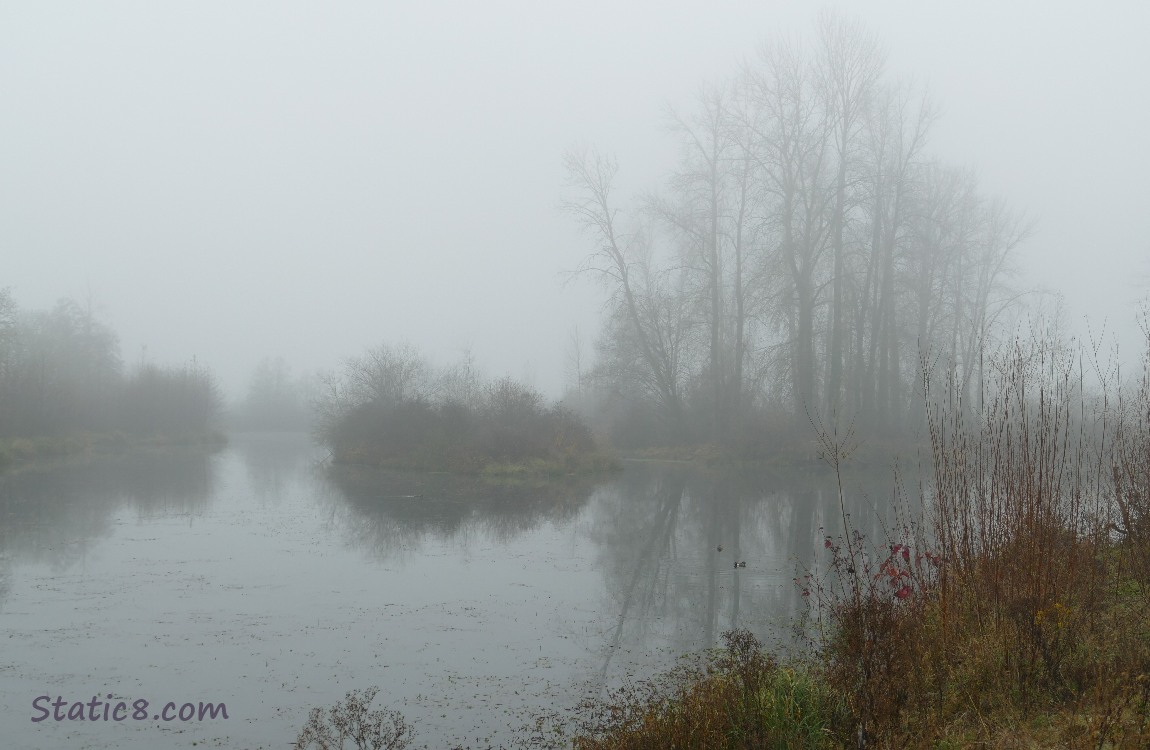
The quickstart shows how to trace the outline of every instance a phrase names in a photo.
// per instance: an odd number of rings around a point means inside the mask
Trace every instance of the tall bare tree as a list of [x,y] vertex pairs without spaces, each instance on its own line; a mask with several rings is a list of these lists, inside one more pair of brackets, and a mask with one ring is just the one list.
[[860,132],[874,91],[879,81],[885,61],[885,54],[876,36],[857,22],[829,13],[820,15],[816,64],[821,95],[831,122],[836,164],[835,195],[831,219],[831,237],[833,261],[831,315],[828,349],[828,372],[826,382],[826,406],[831,415],[838,415],[841,398],[845,336],[844,326],[846,274],[846,252],[844,240],[848,211],[848,177],[853,177]]
[[680,303],[682,299],[669,274],[654,268],[649,233],[639,230],[624,232],[619,225],[618,209],[612,202],[612,190],[618,167],[614,159],[587,149],[574,149],[565,154],[564,161],[573,195],[562,204],[598,246],[578,267],[577,273],[592,275],[604,283],[609,291],[616,331],[637,354],[638,374],[647,390],[654,396],[667,423],[675,434],[682,430],[684,417],[682,389],[684,322]]
[[832,194],[830,181],[829,122],[817,99],[812,68],[796,47],[781,40],[762,51],[759,66],[750,72],[761,112],[754,127],[759,139],[755,151],[768,212],[775,229],[777,251],[763,258],[769,265],[766,275],[776,280],[774,315],[786,331],[792,398],[797,416],[817,407],[816,317],[822,290],[819,276],[829,234]]
[[920,359],[945,353],[965,385],[977,375],[978,354],[1014,297],[1006,285],[1013,249],[1026,237],[1026,225],[1002,204],[981,199],[970,175],[937,165],[925,151],[936,111],[929,97],[913,86],[884,80],[884,53],[876,37],[854,21],[826,13],[809,50],[789,39],[775,38],[730,82],[705,88],[686,110],[672,113],[672,133],[680,145],[680,157],[663,194],[646,202],[647,226],[623,232],[611,193],[616,162],[585,150],[569,153],[565,162],[575,195],[565,206],[593,237],[597,248],[579,268],[600,278],[611,291],[610,323],[603,348],[614,368],[652,395],[665,416],[692,413],[710,440],[726,441],[749,406],[782,395],[800,421],[817,412],[828,422],[861,415],[865,424],[895,431],[922,417],[922,410],[910,411]]

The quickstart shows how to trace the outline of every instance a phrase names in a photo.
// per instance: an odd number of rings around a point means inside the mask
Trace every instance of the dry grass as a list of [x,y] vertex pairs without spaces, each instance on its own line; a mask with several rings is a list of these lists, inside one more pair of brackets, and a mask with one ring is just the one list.
[[[597,711],[607,721],[584,727],[576,749],[821,747],[914,748],[1150,748],[1150,380],[1144,379],[1133,394],[1106,387],[1098,398],[1084,393],[1081,363],[1063,348],[1020,344],[994,365],[973,408],[951,384],[929,410],[933,473],[932,490],[916,500],[919,521],[903,523],[879,547],[852,531],[843,506],[847,534],[824,540],[831,560],[830,572],[796,580],[813,603],[807,629],[812,648],[804,665],[784,669],[746,644],[729,642],[725,667],[678,677],[667,689],[618,694]],[[822,433],[823,453],[837,471],[850,440]],[[779,693],[806,697],[779,700]]]
[[1081,371],[1070,356],[1052,346],[1018,346],[996,366],[981,410],[970,409],[956,396],[930,410],[934,473],[934,495],[924,500],[929,529],[904,528],[903,536],[876,565],[866,542],[856,536],[830,540],[834,577],[810,583],[825,619],[821,646],[826,681],[849,705],[857,733],[871,747],[1150,747],[1150,596],[1147,587],[1147,489],[1150,476],[1150,391],[1145,382],[1130,402],[1111,404],[1106,393],[1093,403],[1083,395]]
[[578,720],[572,747],[576,750],[663,750],[667,748],[731,750],[757,748],[778,748],[815,749],[840,747],[841,739],[834,736],[834,724],[845,725],[843,711],[836,696],[801,666],[781,666],[763,652],[761,645],[748,631],[724,632],[725,650],[709,655],[702,665],[677,670],[659,679],[622,688],[604,700],[586,704]]

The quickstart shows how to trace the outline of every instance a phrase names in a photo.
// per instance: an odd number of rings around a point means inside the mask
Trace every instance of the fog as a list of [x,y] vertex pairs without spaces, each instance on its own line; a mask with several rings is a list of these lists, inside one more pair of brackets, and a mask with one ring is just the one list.
[[[119,336],[124,363],[201,361],[213,368],[227,392],[238,394],[261,358],[282,355],[298,373],[329,367],[383,341],[409,340],[441,362],[472,350],[485,371],[520,378],[555,396],[567,382],[566,352],[573,331],[590,343],[599,331],[605,292],[592,283],[567,276],[593,248],[560,208],[565,182],[562,155],[573,143],[586,142],[618,157],[620,198],[661,187],[678,150],[664,129],[666,105],[687,107],[701,84],[728,76],[771,35],[810,35],[819,8],[806,2],[608,3],[596,0],[576,4],[484,3],[10,3],[0,6],[0,280],[22,308],[46,309],[64,295],[87,301]],[[1150,127],[1150,49],[1143,39],[1150,11],[1142,2],[1109,3],[1104,11],[1076,3],[841,3],[887,46],[887,73],[926,83],[942,110],[927,151],[978,172],[984,193],[1000,196],[1035,221],[1035,231],[1020,249],[1020,289],[1049,288],[1065,294],[1069,322],[1077,332],[1108,327],[1131,359],[1140,351],[1135,315],[1150,283],[1150,151],[1141,144]]]

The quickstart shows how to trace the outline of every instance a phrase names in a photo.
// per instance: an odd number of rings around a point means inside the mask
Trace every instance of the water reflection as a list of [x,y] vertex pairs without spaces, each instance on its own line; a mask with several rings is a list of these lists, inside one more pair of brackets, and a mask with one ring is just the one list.
[[[591,661],[581,666],[585,687],[592,692],[672,656],[717,646],[723,631],[744,626],[778,649],[793,645],[792,622],[806,604],[793,578],[826,562],[824,537],[841,533],[842,523],[838,481],[829,473],[706,472],[681,463],[629,462],[625,472],[598,483],[500,486],[472,478],[341,468],[325,472],[330,517],[349,545],[366,549],[377,559],[405,560],[407,552],[419,550],[431,539],[464,547],[479,543],[494,543],[541,560],[546,556],[531,533],[544,524],[573,529],[586,544],[582,555],[601,579],[602,593],[594,605],[598,613],[590,636],[582,638]],[[889,470],[847,473],[843,481],[844,500],[852,528],[879,542],[894,522],[889,506],[892,478]]]
[[140,520],[158,516],[202,514],[213,495],[215,479],[213,454],[200,449],[156,450],[83,461],[75,460],[49,465],[24,468],[0,474],[0,555],[12,563],[44,563],[59,571],[84,558],[91,546],[109,534],[113,518],[122,507],[130,508]]
[[[701,471],[684,465],[634,462],[605,480],[500,486],[469,477],[318,467],[320,452],[302,436],[237,436],[219,457],[187,449],[139,454],[0,475],[0,588],[2,625],[22,646],[15,668],[0,672],[0,711],[14,717],[45,678],[61,685],[145,686],[149,693],[228,698],[246,706],[244,723],[186,728],[197,742],[227,731],[229,746],[288,745],[309,707],[334,703],[350,688],[380,684],[392,704],[420,725],[420,740],[435,748],[491,737],[494,745],[511,741],[506,729],[543,710],[569,707],[607,685],[664,670],[680,655],[716,645],[723,630],[745,626],[768,642],[783,640],[803,601],[792,581],[798,567],[827,559],[822,537],[841,528],[837,483],[826,473],[784,475]],[[144,725],[121,737],[78,725],[51,729],[22,720],[14,746],[153,747],[156,736]],[[890,472],[846,477],[846,501],[853,525],[877,540],[889,524]],[[78,733],[66,741],[46,731]],[[139,650],[142,640],[162,648]]]
[[[789,646],[793,619],[805,604],[793,579],[799,570],[816,566],[825,555],[822,544],[826,534],[838,534],[842,526],[837,481],[825,474],[708,473],[681,466],[632,464],[624,476],[597,491],[588,534],[605,581],[611,621],[598,650],[599,667],[590,687],[598,688],[629,673],[645,660],[632,655],[656,652],[671,654],[687,653],[716,645],[723,630],[744,626],[775,647]],[[849,477],[844,484],[844,498],[853,528],[875,539],[881,539],[884,525],[891,524],[889,512],[873,502],[885,474]],[[633,654],[616,667],[619,652]]]
[[319,450],[306,433],[244,433],[233,435],[230,440],[230,445],[242,461],[252,494],[262,501],[274,502],[283,497],[318,464]]
[[415,474],[353,467],[332,467],[324,472],[332,516],[344,528],[350,544],[367,549],[377,558],[384,559],[418,547],[426,537],[459,542],[480,538],[505,545],[545,523],[568,524],[584,510],[595,486],[595,482],[584,480],[498,484],[475,477],[428,473]]

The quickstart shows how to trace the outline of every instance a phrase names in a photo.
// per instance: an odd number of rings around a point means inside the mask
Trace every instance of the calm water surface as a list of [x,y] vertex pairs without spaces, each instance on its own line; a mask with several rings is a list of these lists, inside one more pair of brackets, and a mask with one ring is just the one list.
[[[702,474],[674,464],[634,463],[609,480],[542,487],[496,487],[448,476],[321,470],[315,464],[321,453],[300,436],[239,436],[220,454],[173,450],[12,471],[0,477],[0,731],[4,748],[288,748],[312,706],[330,706],[352,688],[381,687],[375,703],[401,711],[416,727],[417,745],[430,747],[507,745],[540,708],[563,709],[633,676],[644,677],[673,665],[679,655],[715,645],[726,628],[746,627],[768,642],[784,641],[803,599],[793,582],[798,567],[824,558],[822,526],[836,532],[840,525],[836,484],[823,473],[792,476]],[[229,719],[194,721],[41,721],[32,701],[43,694],[81,702],[112,694],[112,702],[146,699],[153,715],[166,703],[225,702]],[[847,477],[852,521],[873,535],[882,527],[873,509],[890,498],[890,471],[866,481]]]

